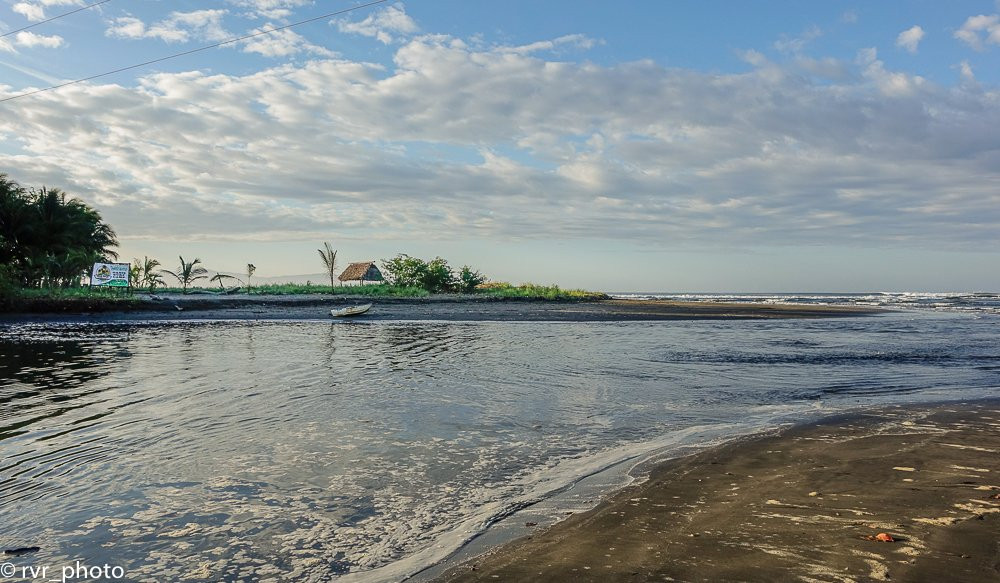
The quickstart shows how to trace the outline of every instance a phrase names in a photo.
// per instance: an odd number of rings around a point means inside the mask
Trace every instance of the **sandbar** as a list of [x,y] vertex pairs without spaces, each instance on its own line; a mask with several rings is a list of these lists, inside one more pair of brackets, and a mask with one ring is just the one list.
[[[647,481],[618,493],[592,510],[577,515],[454,567],[439,576],[438,581],[805,581],[809,582],[886,581],[1000,581],[1000,404],[997,400],[932,406],[902,406],[830,418],[736,441],[664,463],[652,470]],[[881,532],[890,535],[892,542],[874,540]]]
[[354,321],[402,320],[473,321],[552,321],[575,322],[602,321],[651,321],[704,319],[729,320],[866,316],[886,311],[863,306],[846,306],[728,303],[724,302],[684,302],[664,300],[637,300],[615,299],[588,301],[493,299],[476,296],[444,295],[421,298],[376,298],[312,295],[265,296],[258,295],[215,296],[170,294],[150,296],[139,295],[130,303],[86,300],[37,301],[25,305],[19,312],[0,314],[0,321],[86,321],[210,319],[217,320],[290,320],[329,319],[331,309],[371,302],[375,305],[368,313]]

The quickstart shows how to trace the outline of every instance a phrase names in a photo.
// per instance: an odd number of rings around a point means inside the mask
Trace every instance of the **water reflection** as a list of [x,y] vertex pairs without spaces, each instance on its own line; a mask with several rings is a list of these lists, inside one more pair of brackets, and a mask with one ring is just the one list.
[[6,327],[0,334],[0,547],[42,546],[32,562],[53,564],[80,559],[126,566],[131,579],[176,579],[195,573],[195,580],[265,579],[324,580],[333,574],[404,565],[419,553],[448,548],[498,514],[661,437],[700,424],[764,421],[779,412],[914,397],[940,387],[989,390],[997,381],[994,329],[974,319],[932,318],[918,322],[873,319],[818,322],[570,324],[518,323],[201,323]]

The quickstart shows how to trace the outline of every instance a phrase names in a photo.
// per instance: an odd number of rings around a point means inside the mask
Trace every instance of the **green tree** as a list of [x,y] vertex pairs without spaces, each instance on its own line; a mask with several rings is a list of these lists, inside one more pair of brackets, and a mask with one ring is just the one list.
[[200,266],[201,260],[197,258],[190,262],[185,262],[182,256],[179,256],[180,266],[176,272],[168,270],[162,270],[162,272],[172,276],[178,280],[182,284],[183,293],[186,294],[189,285],[198,280],[206,278],[208,271],[204,267]]
[[134,258],[132,263],[129,269],[129,277],[130,285],[134,287],[141,287],[141,275],[142,271],[140,262],[138,258]]
[[337,251],[332,249],[331,245],[327,242],[324,242],[324,249],[319,249],[317,250],[322,260],[329,277],[331,288],[335,286],[337,265],[336,261]]
[[133,284],[137,287],[146,287],[150,293],[154,292],[157,286],[166,285],[158,269],[161,265],[159,261],[145,256],[142,261],[135,259],[132,268],[134,271],[138,266],[138,277]]
[[403,287],[422,287],[422,283],[427,269],[427,263],[421,259],[404,254],[397,254],[394,258],[381,261],[382,271],[384,276],[391,285]]
[[26,189],[10,179],[4,174],[0,174],[0,262],[10,266],[21,286],[26,287],[79,285],[82,277],[94,262],[118,259],[113,249],[118,243],[114,230],[103,222],[100,214],[78,199],[68,197],[65,192],[54,188]]
[[40,226],[31,208],[26,191],[17,183],[8,179],[7,175],[0,173],[0,264],[7,266],[7,278],[21,287],[27,285],[26,274],[28,260],[27,253],[27,245],[37,237],[36,232]]
[[457,281],[454,273],[446,260],[440,257],[436,257],[427,263],[427,267],[420,284],[423,288],[432,293],[440,293],[454,291],[456,287]]
[[487,279],[484,275],[477,271],[466,265],[462,267],[458,277],[458,286],[460,291],[464,293],[473,293],[479,285],[486,283]]
[[458,280],[445,259],[438,257],[428,262],[405,254],[399,254],[394,258],[382,261],[382,268],[383,274],[392,285],[406,287],[420,287],[432,293],[439,293],[453,291],[458,288]]

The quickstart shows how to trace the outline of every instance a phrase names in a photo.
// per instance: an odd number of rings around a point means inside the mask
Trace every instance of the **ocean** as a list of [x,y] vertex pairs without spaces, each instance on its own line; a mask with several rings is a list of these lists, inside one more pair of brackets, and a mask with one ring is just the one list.
[[1000,294],[983,292],[940,292],[936,293],[918,292],[831,293],[682,293],[660,292],[617,292],[609,295],[624,299],[663,299],[681,301],[777,304],[850,306],[866,306],[905,310],[918,309],[927,310],[1000,314]]
[[996,294],[619,294],[628,297],[666,297],[683,300],[878,305],[897,310],[873,316],[795,320],[616,322],[375,322],[285,321],[14,323],[0,329],[0,548],[39,546],[39,551],[16,559],[22,564],[120,566],[129,580],[398,581],[439,561],[481,536],[533,512],[542,522],[594,504],[598,496],[641,476],[631,470],[652,456],[661,458],[770,427],[866,407],[998,396],[1000,385],[1000,300]]

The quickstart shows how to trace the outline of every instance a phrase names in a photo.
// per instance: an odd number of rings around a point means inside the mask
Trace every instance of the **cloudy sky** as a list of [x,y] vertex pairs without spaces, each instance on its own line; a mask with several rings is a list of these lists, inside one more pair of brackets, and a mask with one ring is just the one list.
[[659,2],[407,0],[357,8],[361,3],[338,0],[111,0],[50,22],[41,21],[86,6],[92,0],[0,0],[0,99],[307,20],[314,21],[43,93],[0,102],[0,170],[23,184],[59,187],[97,207],[120,234],[124,259],[150,254],[171,267],[177,255],[198,256],[213,269],[237,271],[252,261],[262,276],[321,272],[316,249],[329,240],[345,260],[379,259],[401,252],[471,264],[495,278],[622,291],[739,291],[1000,290],[1000,4],[994,1],[912,2],[693,1]]

